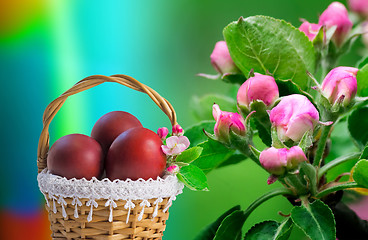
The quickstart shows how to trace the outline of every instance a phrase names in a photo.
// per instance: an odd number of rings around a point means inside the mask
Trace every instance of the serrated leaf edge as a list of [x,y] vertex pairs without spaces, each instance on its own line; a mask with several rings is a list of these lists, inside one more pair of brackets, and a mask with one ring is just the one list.
[[[281,19],[277,19],[269,16],[259,15],[249,17],[245,18],[245,19],[241,17],[238,21],[234,21],[229,24],[224,28],[223,32],[227,31],[227,29],[234,25],[239,25],[243,23],[248,19],[257,18],[262,18],[270,20],[274,20],[280,23],[281,24],[286,25],[290,27],[294,30],[299,32],[304,35],[300,35],[306,40],[305,42],[310,45],[305,47],[309,49],[310,50],[312,50],[310,52],[313,56],[313,64],[310,65],[312,66],[307,66],[306,61],[305,63],[304,59],[299,53],[293,44],[290,45],[297,54],[299,58],[304,65],[307,70],[312,70],[307,68],[315,68],[316,54],[313,44],[305,34],[304,34],[298,29],[291,24]],[[255,56],[257,60],[261,65],[264,70],[265,68],[258,57],[256,56]],[[296,75],[295,74],[296,68],[293,75],[291,78],[292,78]],[[276,65],[274,72],[278,69]],[[299,88],[300,88],[300,86],[294,82]]]
[[[293,221],[293,223],[305,233],[305,235],[309,237],[310,238],[312,237],[302,228],[294,221],[293,214],[292,215],[293,210],[297,207],[294,207],[291,212],[291,217]],[[311,205],[312,205],[318,201],[324,205],[325,206],[327,206],[328,210],[331,212],[332,216],[334,216],[332,211],[326,204],[319,200],[316,200],[316,201],[310,204]],[[307,206],[303,206],[308,210],[308,214],[310,211],[310,206],[306,207]],[[317,226],[318,224],[318,229],[320,230],[322,229],[320,225],[318,223]],[[314,216],[311,213],[312,219],[316,220]],[[336,227],[336,223],[334,218],[333,218],[334,224]],[[320,240],[329,240],[324,238],[322,239]],[[298,208],[304,207],[302,206],[298,206]],[[335,230],[335,236],[334,236],[336,239],[336,232]],[[319,222],[317,221],[316,221],[317,223]],[[323,235],[322,236],[323,238]]]

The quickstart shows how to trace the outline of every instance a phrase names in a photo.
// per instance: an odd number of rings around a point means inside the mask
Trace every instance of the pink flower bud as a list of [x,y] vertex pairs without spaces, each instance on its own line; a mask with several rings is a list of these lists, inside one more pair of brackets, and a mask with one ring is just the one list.
[[261,152],[259,159],[262,166],[269,172],[275,175],[282,175],[285,173],[287,164],[287,149],[285,148],[281,149],[277,149],[273,147],[271,147]]
[[305,96],[297,94],[292,94],[294,95],[289,95],[282,98],[279,104],[270,111],[270,120],[273,126],[276,127],[278,136],[281,141],[286,141],[290,139],[294,141],[299,141],[306,132],[314,129],[315,125],[319,122],[319,114],[317,110],[311,102]]
[[165,139],[169,132],[167,128],[165,127],[161,127],[163,128],[159,128],[157,131],[158,136],[162,139]]
[[350,9],[354,12],[361,16],[361,17],[366,18],[368,17],[368,0],[349,0],[348,3]]
[[321,15],[319,19],[319,24],[321,25],[325,25],[327,29],[332,28],[330,27],[336,26],[336,30],[332,38],[332,39],[335,43],[338,46],[342,46],[341,45],[345,39],[345,38],[352,28],[353,24],[349,18],[347,9],[345,7],[342,3],[338,2],[332,2],[328,7]]
[[167,170],[167,172],[171,174],[175,174],[179,172],[179,170],[180,170],[178,166],[174,164],[174,165],[169,166],[166,170]]
[[178,124],[177,124],[172,127],[172,131],[173,135],[183,135],[184,131],[180,125]]
[[284,174],[286,170],[292,170],[297,169],[300,163],[307,160],[307,159],[302,149],[298,146],[294,146],[289,149],[285,148],[277,149],[273,147],[267,149],[261,152],[259,160],[262,166],[269,172],[274,175],[279,176]]
[[327,75],[324,80],[322,84],[322,92],[324,96],[328,99],[331,104],[337,104],[341,101],[343,106],[347,106],[355,96],[357,91],[357,81],[356,77],[358,70],[357,68],[349,67],[338,67],[331,70]]
[[220,41],[218,42],[217,42],[213,51],[210,57],[211,59],[211,63],[216,70],[218,72],[223,75],[223,74],[230,73],[239,73],[240,71],[234,63],[230,55],[227,45],[225,41]]
[[309,23],[308,21],[304,21],[299,28],[300,31],[304,33],[308,37],[310,41],[313,41],[316,36],[320,30],[321,27],[323,27],[319,24]]
[[304,153],[302,149],[298,146],[292,146],[287,152],[287,168],[290,170],[297,168],[300,163],[308,160]]
[[256,100],[260,100],[264,102],[268,106],[272,105],[279,96],[278,86],[277,85],[274,78],[272,76],[264,75],[257,73],[256,72],[254,77],[251,77],[242,84],[238,91],[237,96],[237,101],[240,106],[244,106],[249,109],[251,103]]
[[231,112],[221,111],[218,105],[214,103],[213,108],[213,116],[216,121],[216,123],[214,129],[214,133],[217,139],[222,142],[230,144],[230,130],[239,135],[244,136],[246,133],[245,123],[244,120],[240,114]]

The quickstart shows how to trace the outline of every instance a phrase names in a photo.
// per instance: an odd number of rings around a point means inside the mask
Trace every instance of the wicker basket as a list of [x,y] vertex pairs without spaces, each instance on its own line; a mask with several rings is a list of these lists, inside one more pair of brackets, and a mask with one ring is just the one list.
[[[91,199],[85,198],[78,199],[78,204],[76,204],[75,199],[69,196],[58,199],[50,193],[43,192],[47,201],[46,208],[49,214],[53,239],[97,239],[101,240],[140,239],[144,240],[153,239],[162,239],[165,223],[168,218],[169,214],[167,210],[170,207],[172,200],[175,200],[175,196],[160,197],[160,201],[154,198],[147,199],[144,205],[141,199],[114,199],[113,204],[107,205],[109,199],[95,199],[94,204],[91,204]],[[113,75],[109,77],[100,75],[95,75],[86,78],[80,81],[49,104],[46,109],[43,116],[43,129],[40,136],[38,148],[38,158],[37,163],[39,175],[46,174],[47,170],[47,154],[49,150],[49,124],[68,97],[98,85],[105,82],[115,82],[121,84],[130,88],[147,94],[160,108],[170,119],[172,126],[177,124],[175,111],[170,103],[151,88],[126,75]],[[102,180],[93,179],[96,183],[103,184]],[[178,182],[179,190],[177,194],[181,193],[182,186]],[[133,208],[127,206],[127,202],[133,204]],[[39,178],[39,183],[41,191],[42,184]],[[93,218],[91,218],[92,214],[93,209]]]

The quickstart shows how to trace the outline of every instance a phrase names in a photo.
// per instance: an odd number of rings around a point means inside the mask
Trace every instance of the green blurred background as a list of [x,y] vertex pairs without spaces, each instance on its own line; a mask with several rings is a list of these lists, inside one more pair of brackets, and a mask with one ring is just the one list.
[[[313,22],[318,22],[318,15],[333,1],[321,0],[298,1],[292,0],[225,1],[215,0],[179,0],[175,1],[161,0],[152,1],[144,0],[129,1],[117,0],[96,1],[48,0],[18,0],[8,1],[0,0],[0,27],[1,125],[1,146],[2,166],[0,170],[1,183],[0,214],[2,232],[1,239],[48,239],[48,225],[43,208],[43,200],[37,186],[36,152],[38,139],[42,126],[42,114],[47,104],[82,78],[96,74],[110,75],[120,73],[130,75],[153,88],[170,101],[176,110],[180,124],[185,128],[197,122],[191,111],[190,98],[208,93],[226,93],[230,91],[230,86],[220,81],[207,80],[196,76],[197,73],[215,73],[211,66],[209,57],[216,42],[222,39],[222,29],[229,23],[239,18],[261,14],[283,19],[299,27],[301,17]],[[190,240],[205,226],[226,210],[239,203],[244,209],[260,195],[277,185],[268,186],[266,182],[268,175],[253,163],[246,161],[238,165],[215,170],[208,175],[210,192],[194,192],[187,190],[177,198],[172,207],[164,238],[172,240]],[[108,83],[71,97],[64,105],[53,122],[50,130],[52,143],[63,135],[74,133],[89,134],[94,123],[98,118],[109,111],[118,110],[128,111],[140,119],[144,126],[154,131],[163,126],[169,127],[170,122],[148,97],[116,84]],[[292,206],[280,196],[266,203],[251,215],[245,227],[247,229],[261,220],[272,219],[280,220],[279,209],[286,215]],[[358,56],[352,55],[342,60],[345,65],[353,65]],[[302,239],[295,232],[293,239]],[[359,44],[353,51],[357,51],[363,46]],[[20,235],[28,232],[27,237]],[[24,231],[18,231],[20,225]]]

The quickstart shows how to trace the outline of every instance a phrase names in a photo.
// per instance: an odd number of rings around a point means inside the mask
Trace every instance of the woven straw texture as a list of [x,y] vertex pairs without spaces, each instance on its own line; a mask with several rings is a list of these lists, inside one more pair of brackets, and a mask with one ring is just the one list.
[[[125,201],[116,201],[117,207],[113,209],[113,221],[109,222],[110,207],[105,207],[106,199],[96,200],[98,207],[93,209],[93,220],[88,223],[87,218],[91,207],[86,206],[87,199],[81,199],[82,205],[78,210],[78,218],[74,217],[75,208],[72,204],[72,198],[65,198],[67,204],[65,210],[67,214],[66,219],[62,215],[62,208],[60,204],[56,202],[56,214],[51,208],[46,205],[49,215],[53,239],[76,239],[117,240],[125,239],[138,240],[155,240],[162,239],[163,233],[166,227],[165,223],[169,215],[168,211],[164,213],[163,210],[168,202],[168,198],[164,198],[163,202],[159,203],[158,214],[155,218],[151,218],[155,207],[154,203],[155,199],[150,199],[151,207],[145,206],[143,217],[141,221],[138,221],[138,215],[141,211],[143,207],[138,204],[142,201],[132,201],[136,206],[130,213],[128,224],[126,221],[128,214],[128,210],[124,208]],[[154,90],[131,77],[126,75],[113,75],[109,77],[101,75],[95,75],[86,78],[80,81],[53,101],[47,106],[43,116],[43,128],[39,139],[37,164],[39,173],[47,167],[47,154],[49,150],[49,125],[68,97],[98,85],[105,82],[115,82],[133,89],[147,94],[169,118],[172,126],[177,125],[176,114],[171,104]]]
[[169,216],[168,212],[164,213],[162,210],[167,203],[167,199],[160,203],[158,214],[154,219],[152,216],[154,209],[154,200],[149,200],[151,207],[145,207],[143,218],[141,221],[137,221],[138,215],[142,209],[139,205],[139,201],[132,201],[136,206],[130,214],[128,224],[126,222],[128,210],[124,209],[125,201],[117,201],[117,206],[113,211],[114,222],[110,222],[107,220],[110,213],[110,209],[104,206],[105,201],[96,201],[100,205],[93,210],[94,219],[90,222],[87,221],[87,216],[91,207],[86,206],[87,199],[82,199],[82,205],[78,211],[79,213],[79,218],[73,218],[74,206],[71,205],[72,199],[68,198],[66,199],[67,205],[66,209],[68,217],[64,219],[61,213],[61,206],[57,204],[57,214],[53,213],[52,209],[46,206],[49,213],[49,219],[51,223],[51,229],[53,233],[53,239],[85,239],[108,240],[128,239],[135,240],[155,240],[162,239],[163,233],[166,227],[165,223]]

